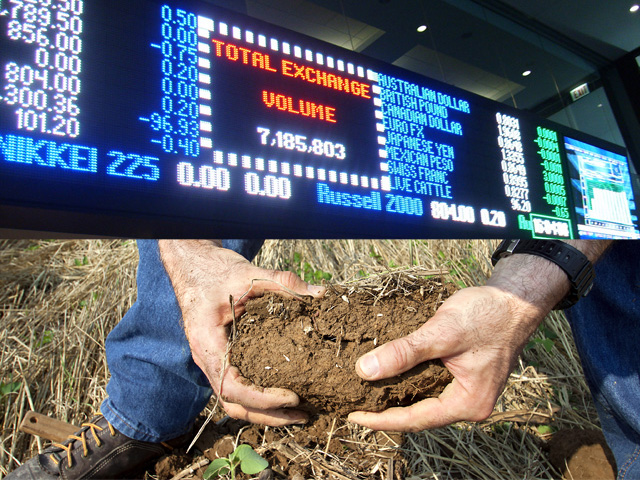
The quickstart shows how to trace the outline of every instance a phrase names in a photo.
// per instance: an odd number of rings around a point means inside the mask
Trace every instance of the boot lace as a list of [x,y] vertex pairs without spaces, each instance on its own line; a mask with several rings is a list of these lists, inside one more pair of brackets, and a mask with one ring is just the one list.
[[[83,429],[80,436],[74,435],[69,435],[68,439],[64,444],[54,443],[52,445],[66,452],[68,467],[72,468],[73,465],[71,451],[76,440],[82,442],[83,452],[83,457],[86,457],[90,454],[87,446],[87,439],[86,435],[89,430],[91,432],[98,447],[102,446],[102,442],[97,433],[104,430],[104,428],[92,422],[86,422],[81,425]],[[108,428],[112,437],[116,435],[116,431],[110,422],[107,421]],[[53,453],[49,456],[55,464],[59,463],[58,457]]]

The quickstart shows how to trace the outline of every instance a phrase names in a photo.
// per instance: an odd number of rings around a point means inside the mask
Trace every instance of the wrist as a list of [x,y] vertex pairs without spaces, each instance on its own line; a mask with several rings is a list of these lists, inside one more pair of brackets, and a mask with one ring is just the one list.
[[486,285],[495,287],[513,296],[537,310],[539,314],[543,316],[553,309],[568,293],[570,288],[570,283],[566,274],[559,266],[544,258],[534,255],[522,253],[501,258],[496,264],[492,275]]

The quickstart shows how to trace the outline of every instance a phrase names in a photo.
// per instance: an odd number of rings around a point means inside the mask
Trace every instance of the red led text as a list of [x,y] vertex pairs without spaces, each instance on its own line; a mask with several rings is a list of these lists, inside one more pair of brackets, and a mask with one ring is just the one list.
[[337,123],[335,116],[335,108],[300,99],[295,101],[292,97],[263,90],[262,95],[263,103],[269,108],[275,108],[279,110],[307,117],[321,120],[332,123]]
[[216,56],[219,57],[224,57],[231,61],[241,61],[243,64],[273,72],[277,72],[278,71],[271,66],[271,57],[267,54],[263,54],[256,51],[229,43],[213,39],[212,41],[215,46]]
[[282,74],[291,77],[296,78],[332,89],[340,91],[364,98],[370,99],[370,85],[354,80],[336,75],[311,67],[297,64],[287,60],[282,60]]

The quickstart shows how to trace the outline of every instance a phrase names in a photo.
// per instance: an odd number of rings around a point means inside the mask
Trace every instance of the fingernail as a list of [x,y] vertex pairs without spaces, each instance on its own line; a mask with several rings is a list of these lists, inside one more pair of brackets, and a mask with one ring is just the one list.
[[378,374],[379,370],[379,364],[378,360],[376,356],[372,354],[367,354],[362,357],[359,362],[359,367],[364,376],[368,377],[372,377]]
[[309,419],[305,418],[304,419],[300,419],[293,422],[294,424],[303,425],[307,423]]
[[309,285],[308,284],[307,289],[312,295],[317,296],[324,292],[325,288],[320,286],[313,285]]

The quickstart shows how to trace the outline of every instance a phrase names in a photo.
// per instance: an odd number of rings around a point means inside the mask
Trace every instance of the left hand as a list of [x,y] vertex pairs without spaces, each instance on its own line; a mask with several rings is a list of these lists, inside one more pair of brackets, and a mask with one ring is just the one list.
[[277,291],[289,296],[287,289],[295,294],[319,296],[324,293],[324,288],[308,285],[292,272],[268,270],[254,266],[242,256],[211,241],[183,240],[160,240],[159,245],[162,260],[171,280],[182,314],[185,331],[195,363],[202,369],[225,409],[230,416],[257,423],[278,426],[294,423],[305,423],[306,417],[305,413],[292,409],[299,404],[298,396],[290,390],[274,388],[262,388],[252,385],[242,376],[237,368],[227,364],[229,326],[233,320],[230,295],[233,299],[236,318],[242,314],[247,300],[270,291]]

